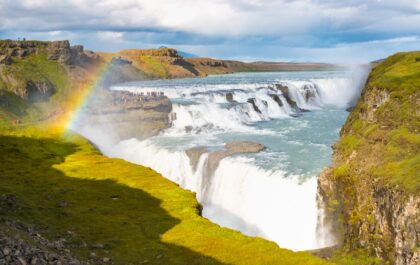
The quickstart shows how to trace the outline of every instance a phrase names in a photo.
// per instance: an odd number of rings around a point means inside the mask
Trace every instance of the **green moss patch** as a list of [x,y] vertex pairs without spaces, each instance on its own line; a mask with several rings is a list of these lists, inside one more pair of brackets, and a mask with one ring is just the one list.
[[420,56],[420,51],[415,52],[408,52],[398,53],[388,58],[374,68],[370,76],[368,85],[371,87],[378,87],[385,88],[391,91],[401,92],[405,90],[410,93],[417,91],[420,87],[420,62],[417,60]]

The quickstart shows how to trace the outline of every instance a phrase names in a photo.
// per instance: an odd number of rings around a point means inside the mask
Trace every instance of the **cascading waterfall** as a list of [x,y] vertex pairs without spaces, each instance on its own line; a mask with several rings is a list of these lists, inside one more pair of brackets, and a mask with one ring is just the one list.
[[[76,129],[95,142],[105,154],[151,167],[182,187],[196,192],[198,201],[203,205],[203,216],[221,225],[239,230],[248,235],[256,235],[275,241],[279,246],[297,250],[320,248],[332,244],[327,235],[317,235],[318,211],[316,197],[317,184],[316,176],[324,166],[329,165],[331,154],[330,146],[338,137],[338,131],[347,115],[344,109],[351,105],[360,93],[367,71],[361,71],[357,78],[342,73],[337,76],[332,73],[295,73],[299,78],[288,78],[287,73],[277,74],[240,74],[194,79],[149,81],[118,86],[113,89],[144,93],[151,91],[162,91],[171,99],[176,117],[171,127],[159,135],[143,141],[132,139],[110,146],[108,142],[96,143],[92,128],[87,126]],[[201,154],[196,167],[192,166],[186,150],[193,147],[206,146],[210,151],[222,149],[225,142],[238,139],[255,141],[265,145],[267,150],[257,154],[237,155],[222,159],[214,172],[207,172],[208,152]]]

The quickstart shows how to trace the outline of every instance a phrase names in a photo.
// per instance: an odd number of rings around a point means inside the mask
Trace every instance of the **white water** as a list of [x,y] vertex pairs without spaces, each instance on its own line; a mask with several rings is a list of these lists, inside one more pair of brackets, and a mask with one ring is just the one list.
[[[104,133],[87,126],[80,126],[77,130],[99,145],[104,153],[153,168],[182,187],[196,192],[198,201],[203,205],[203,216],[221,225],[239,230],[248,235],[256,235],[275,241],[279,246],[296,250],[313,249],[327,246],[333,244],[333,237],[320,231],[329,231],[325,229],[316,231],[319,212],[316,204],[317,175],[323,167],[329,164],[331,155],[330,145],[337,139],[339,130],[347,114],[344,110],[360,93],[360,89],[366,76],[364,70],[356,74],[351,71],[345,73],[327,72],[240,74],[194,79],[150,81],[129,84],[114,88],[133,92],[162,91],[174,102],[174,111],[178,115],[172,127],[158,136],[142,141],[135,139],[125,140],[113,146]],[[267,150],[259,154],[240,155],[223,159],[214,173],[210,177],[204,172],[207,154],[201,156],[196,171],[193,170],[185,150],[192,147],[205,146],[215,149],[221,148],[223,144],[232,140],[251,140],[267,145]],[[281,84],[288,86],[290,96],[300,108],[312,111],[300,113],[289,105],[281,92],[273,84]],[[225,94],[231,92],[236,103],[227,102]],[[260,112],[254,110],[253,104],[247,103],[248,98],[253,98]],[[276,94],[282,102],[282,107],[271,96]],[[311,98],[304,98],[307,90],[312,92]],[[297,114],[302,115],[293,118]]]

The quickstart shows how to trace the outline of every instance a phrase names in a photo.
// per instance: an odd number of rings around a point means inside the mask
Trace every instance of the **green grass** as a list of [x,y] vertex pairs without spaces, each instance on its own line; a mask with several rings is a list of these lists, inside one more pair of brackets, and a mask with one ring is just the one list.
[[64,69],[58,62],[54,61],[48,60],[47,55],[43,53],[39,54],[33,54],[28,56],[23,59],[14,58],[13,64],[4,69],[5,73],[10,76],[14,76],[15,82],[11,83],[5,83],[5,80],[3,80],[4,85],[8,90],[12,91],[16,91],[18,94],[23,95],[26,89],[26,82],[30,80],[34,82],[50,82],[56,87],[65,88],[68,84],[68,79]]
[[400,92],[406,92],[411,93],[420,90],[420,59],[420,51],[416,52],[404,52],[395,54],[379,64],[374,68],[370,76],[369,82],[369,86],[385,88],[391,91]]
[[24,116],[27,112],[27,110],[29,107],[27,103],[22,99],[13,93],[9,91],[5,90],[0,87],[0,119],[1,117],[0,122],[3,121],[7,121],[8,122],[12,119],[20,118]]
[[[49,239],[65,238],[69,242],[71,251],[84,260],[88,259],[91,252],[95,252],[100,258],[109,257],[117,264],[216,264],[326,264],[328,263],[307,253],[301,252],[297,253],[280,248],[274,243],[258,238],[247,237],[238,232],[218,226],[199,216],[199,206],[193,193],[183,190],[151,169],[129,163],[119,159],[111,159],[103,156],[90,145],[87,141],[76,135],[69,135],[63,138],[48,131],[39,131],[32,127],[27,129],[3,130],[0,137],[0,196],[6,194],[17,196],[17,206],[10,208],[0,201],[0,217],[9,220],[19,220],[26,225],[35,225]],[[94,245],[99,243],[105,246],[101,249],[95,249]]]
[[331,261],[336,263],[338,265],[383,265],[387,264],[385,261],[375,257],[371,257],[366,251],[367,250],[359,249],[358,250],[348,251],[343,250],[337,251],[332,255],[331,260]]
[[341,138],[338,146],[339,148],[339,152],[344,156],[350,156],[352,152],[353,151],[359,146],[362,140],[361,138],[354,135],[349,135]]
[[15,74],[23,80],[41,81],[51,82],[56,89],[56,93],[52,97],[53,101],[59,102],[68,98],[70,92],[70,81],[67,73],[62,65],[56,61],[48,60],[46,54],[40,54],[36,55],[31,55],[24,59],[18,60],[11,66],[14,67]]
[[[21,59],[14,58],[13,64],[4,68],[3,69],[3,75],[13,78],[14,82],[6,82],[5,80],[1,80],[0,86],[3,94],[9,94],[8,98],[12,100],[10,105],[14,106],[15,110],[7,110],[3,107],[3,113],[7,111],[15,116],[20,116],[21,119],[32,120],[38,120],[43,114],[51,112],[60,107],[71,95],[71,82],[66,71],[62,65],[55,61],[48,60],[47,56],[44,52],[39,54],[33,54]],[[28,100],[22,100],[27,93],[27,85],[28,81],[49,83],[56,89],[49,101],[33,103],[30,108]],[[22,115],[17,115],[17,109],[25,112],[25,117]],[[10,118],[3,114],[3,119]],[[13,97],[12,94],[17,95]]]
[[348,159],[352,152],[356,151],[361,159],[355,167],[363,170],[369,175],[380,179],[386,184],[397,185],[412,194],[420,193],[420,172],[418,168],[420,149],[420,136],[419,132],[420,124],[418,113],[420,98],[420,62],[415,59],[420,57],[420,52],[397,53],[377,65],[370,74],[366,90],[371,90],[375,87],[389,91],[389,100],[380,106],[375,112],[375,121],[371,122],[363,119],[361,114],[368,109],[366,103],[362,99],[357,105],[344,126],[343,134],[338,144],[339,155],[342,161]]
[[160,62],[155,58],[151,56],[140,56],[140,61],[144,64],[146,68],[148,73],[161,78],[167,78],[169,75],[168,71],[162,63]]

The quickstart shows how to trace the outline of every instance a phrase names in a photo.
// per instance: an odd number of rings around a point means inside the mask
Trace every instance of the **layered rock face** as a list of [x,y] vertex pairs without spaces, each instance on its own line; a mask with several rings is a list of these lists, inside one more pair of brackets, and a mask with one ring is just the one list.
[[187,61],[195,66],[196,69],[201,72],[207,74],[226,74],[233,73],[234,69],[228,66],[228,65],[225,61],[208,58],[191,58],[187,59]]
[[62,64],[69,65],[82,65],[99,59],[98,55],[91,51],[85,51],[82,45],[71,46],[68,40],[60,41],[45,42],[39,41],[20,41],[6,40],[0,42],[0,64],[11,65],[14,59],[22,59],[30,55],[35,54],[39,55],[45,53],[49,60],[57,61]]
[[418,110],[420,106],[420,90],[418,81],[412,81],[410,75],[420,69],[414,58],[417,53],[411,54],[398,54],[386,60],[373,69],[361,98],[352,111],[340,134],[340,140],[334,146],[333,164],[320,174],[318,188],[327,214],[323,223],[331,225],[339,243],[350,250],[359,249],[367,250],[370,254],[382,258],[385,264],[406,265],[415,265],[420,263],[420,198],[419,194],[420,137],[418,124],[420,117]]
[[79,123],[82,125],[87,125],[105,130],[117,140],[123,140],[132,138],[143,139],[150,137],[157,134],[162,130],[170,127],[171,123],[169,115],[172,110],[172,104],[166,96],[156,94],[148,95],[139,95],[124,91],[110,91],[104,90],[98,92],[85,108],[81,115]]
[[55,60],[62,64],[69,65],[85,65],[91,63],[95,61],[99,60],[99,56],[94,53],[95,52],[89,51],[84,51],[84,47],[81,45],[70,46],[69,41],[66,40],[62,41],[55,41],[48,43],[46,50],[47,54],[49,60]]

